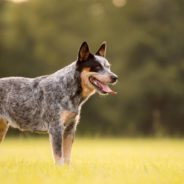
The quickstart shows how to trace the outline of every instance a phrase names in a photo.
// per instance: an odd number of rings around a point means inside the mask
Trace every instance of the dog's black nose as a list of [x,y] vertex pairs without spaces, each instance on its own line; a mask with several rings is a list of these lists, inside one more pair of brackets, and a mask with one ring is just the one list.
[[114,75],[112,75],[111,78],[112,83],[116,82],[118,80],[118,76]]

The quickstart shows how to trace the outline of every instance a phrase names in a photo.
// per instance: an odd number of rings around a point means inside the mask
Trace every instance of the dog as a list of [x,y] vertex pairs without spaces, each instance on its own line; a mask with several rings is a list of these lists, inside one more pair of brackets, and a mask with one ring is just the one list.
[[118,79],[117,75],[110,70],[110,65],[107,59],[105,58],[106,54],[106,42],[102,43],[96,54],[92,54],[89,49],[87,42],[83,42],[79,50],[77,60],[71,64],[61,69],[50,75],[42,76],[34,78],[14,77],[0,78],[0,142],[3,140],[10,126],[24,131],[39,132],[47,132],[52,146],[53,157],[56,164],[61,165],[70,163],[72,143],[73,143],[77,125],[79,121],[81,108],[84,103],[91,96],[96,92],[102,95],[106,95],[108,94],[115,95],[116,93],[109,86],[109,84],[115,84]]

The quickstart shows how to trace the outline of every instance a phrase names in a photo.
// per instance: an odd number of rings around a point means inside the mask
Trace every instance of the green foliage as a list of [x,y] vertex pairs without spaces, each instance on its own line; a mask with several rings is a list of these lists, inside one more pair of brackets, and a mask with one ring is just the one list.
[[28,2],[16,4],[8,2],[0,3],[0,40],[0,76],[22,75],[31,77],[53,72],[76,59],[79,46],[83,40],[87,40],[92,47],[91,49],[95,52],[100,43],[106,39],[108,43],[108,57],[112,65],[112,70],[119,75],[119,82],[116,88],[119,94],[115,97],[100,98],[95,96],[84,108],[82,115],[82,120],[79,129],[81,133],[104,134],[115,134],[134,135],[143,134],[147,135],[160,134],[182,135],[184,132],[184,126],[183,122],[184,116],[184,88],[183,84],[184,80],[184,44],[183,40],[184,26],[183,22],[184,14],[183,8],[184,3],[183,0],[154,0],[156,1],[146,0],[129,1],[122,7],[115,7],[112,2],[103,0],[99,1],[94,0],[90,1],[79,0],[75,1],[69,0],[65,1],[53,0],[29,0]]

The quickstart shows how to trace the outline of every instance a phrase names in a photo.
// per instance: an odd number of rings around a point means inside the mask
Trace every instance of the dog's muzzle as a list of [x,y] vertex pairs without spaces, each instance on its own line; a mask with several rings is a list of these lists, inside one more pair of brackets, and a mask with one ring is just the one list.
[[118,76],[114,74],[112,75],[111,75],[110,79],[111,77],[111,83],[116,83],[118,79]]

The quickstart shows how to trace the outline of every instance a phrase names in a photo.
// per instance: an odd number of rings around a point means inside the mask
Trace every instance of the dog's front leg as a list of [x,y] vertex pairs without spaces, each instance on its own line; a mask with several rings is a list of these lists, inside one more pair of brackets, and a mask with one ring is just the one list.
[[63,140],[62,139],[63,130],[62,126],[58,124],[56,125],[54,125],[49,128],[49,134],[50,140],[52,147],[54,160],[55,162],[55,164],[59,165],[63,165],[64,163],[63,153],[62,144]]
[[74,122],[72,123],[66,127],[65,132],[64,130],[63,141],[63,151],[64,163],[66,164],[70,164],[70,160],[71,154],[72,144],[74,140],[76,128],[76,123]]

